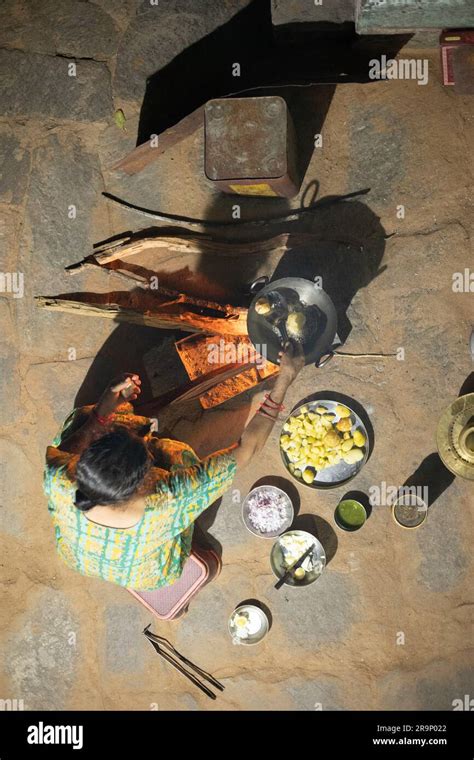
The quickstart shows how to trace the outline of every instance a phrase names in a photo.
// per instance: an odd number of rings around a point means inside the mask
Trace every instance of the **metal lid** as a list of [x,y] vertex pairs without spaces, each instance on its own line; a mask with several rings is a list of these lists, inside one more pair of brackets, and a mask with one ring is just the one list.
[[205,108],[205,173],[210,180],[228,180],[266,178],[279,178],[287,173],[287,164],[288,112],[285,100],[278,96],[249,98],[224,98],[209,101]]

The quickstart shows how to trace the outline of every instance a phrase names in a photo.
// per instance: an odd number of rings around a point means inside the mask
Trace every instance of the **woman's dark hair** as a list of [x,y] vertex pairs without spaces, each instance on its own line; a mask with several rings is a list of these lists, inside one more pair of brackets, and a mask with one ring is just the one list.
[[77,488],[75,496],[75,506],[82,511],[86,511],[97,505],[114,505],[127,501],[136,491],[144,479],[151,465],[151,460],[144,441],[125,427],[117,427],[114,431],[105,435],[90,445],[79,458],[76,471]]

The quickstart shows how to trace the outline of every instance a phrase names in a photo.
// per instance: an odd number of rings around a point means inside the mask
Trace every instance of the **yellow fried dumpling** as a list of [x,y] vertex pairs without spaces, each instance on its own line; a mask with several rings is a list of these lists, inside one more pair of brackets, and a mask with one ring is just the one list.
[[263,316],[267,315],[271,312],[272,308],[269,299],[265,297],[261,297],[257,299],[255,305],[255,309],[256,313]]
[[343,441],[341,448],[343,452],[347,452],[351,450],[352,449],[354,445],[354,441],[352,438],[348,438],[348,439]]
[[329,410],[326,407],[322,406],[318,406],[315,410],[315,411],[318,415],[322,415],[326,414]]
[[343,405],[339,404],[337,404],[335,410],[336,414],[341,418],[350,417],[351,412],[348,408]]
[[335,425],[338,430],[342,432],[347,432],[351,430],[352,424],[352,423],[349,417],[342,417]]
[[363,459],[364,455],[363,451],[359,448],[354,448],[344,454],[343,457],[344,461],[348,464],[355,464]]
[[364,446],[366,442],[366,438],[364,434],[359,430],[355,430],[353,434],[353,438],[355,446],[360,447]]
[[303,329],[306,322],[306,318],[303,312],[293,312],[288,315],[286,321],[286,325],[287,331],[295,336],[300,337],[302,334]]
[[324,445],[329,448],[335,448],[340,443],[340,438],[337,432],[333,430],[327,433],[323,440]]
[[308,484],[312,484],[315,478],[315,474],[313,470],[309,468],[307,468],[303,471],[302,475],[303,481]]

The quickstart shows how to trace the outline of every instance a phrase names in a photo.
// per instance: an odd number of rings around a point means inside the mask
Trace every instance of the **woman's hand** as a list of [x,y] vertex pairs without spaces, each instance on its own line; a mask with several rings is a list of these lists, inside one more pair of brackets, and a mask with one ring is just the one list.
[[130,373],[123,373],[114,379],[109,386],[104,392],[97,405],[97,413],[101,416],[106,417],[114,413],[116,409],[124,400],[131,401],[136,399],[141,392],[141,381],[138,375]]
[[280,352],[280,370],[279,377],[289,385],[293,382],[301,370],[305,365],[305,356],[301,344],[290,340],[285,346],[284,351]]

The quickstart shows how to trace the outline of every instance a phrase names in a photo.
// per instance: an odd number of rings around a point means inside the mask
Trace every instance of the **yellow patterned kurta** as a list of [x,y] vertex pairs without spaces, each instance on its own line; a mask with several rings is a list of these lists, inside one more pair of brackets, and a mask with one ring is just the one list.
[[[193,524],[199,515],[228,489],[235,475],[236,463],[230,450],[220,451],[201,461],[191,448],[183,443],[147,435],[146,440],[157,466],[152,469],[155,479],[155,491],[147,497],[143,516],[137,525],[124,529],[109,528],[92,522],[73,504],[76,490],[75,469],[78,457],[60,450],[60,441],[66,430],[76,420],[77,409],[67,420],[61,431],[47,451],[44,479],[44,489],[48,499],[48,509],[53,520],[58,553],[68,566],[85,575],[93,576],[138,590],[151,590],[171,584],[179,578],[191,550]],[[137,430],[150,422],[147,418],[135,416],[131,404],[122,404],[116,417],[116,422]],[[81,413],[90,411],[82,408]]]

